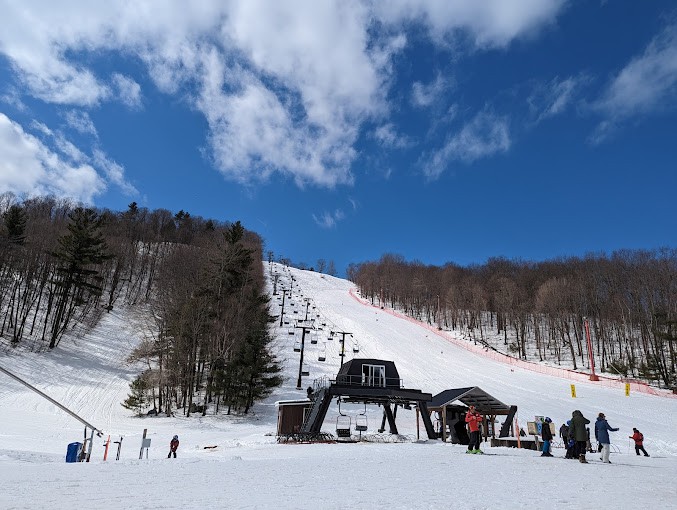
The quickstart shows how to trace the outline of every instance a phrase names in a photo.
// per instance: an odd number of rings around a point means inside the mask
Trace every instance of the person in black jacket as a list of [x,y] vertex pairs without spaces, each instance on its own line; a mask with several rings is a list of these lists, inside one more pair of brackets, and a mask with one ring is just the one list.
[[541,456],[546,457],[554,457],[550,452],[550,448],[551,442],[553,438],[552,432],[550,426],[552,420],[548,417],[546,417],[544,422],[542,425],[542,432],[541,432],[543,443]]
[[567,423],[563,423],[559,429],[559,435],[563,442],[564,447],[566,448],[569,438],[569,427]]

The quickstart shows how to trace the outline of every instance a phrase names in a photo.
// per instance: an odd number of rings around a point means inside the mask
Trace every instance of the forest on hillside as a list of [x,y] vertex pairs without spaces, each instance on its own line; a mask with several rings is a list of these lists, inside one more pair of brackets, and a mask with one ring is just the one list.
[[280,383],[278,364],[269,351],[269,316],[262,261],[262,241],[256,233],[246,230],[239,222],[223,223],[192,216],[184,210],[174,214],[165,209],[149,210],[132,202],[124,213],[90,208],[51,197],[34,197],[20,200],[9,192],[0,196],[0,344],[9,348],[21,346],[34,351],[53,349],[69,334],[82,334],[96,325],[102,315],[119,306],[138,307],[148,318],[145,338],[128,361],[141,362],[147,367],[131,385],[131,393],[124,405],[140,413],[149,408],[169,414],[178,408],[188,415],[194,412],[245,412]]
[[650,250],[619,251],[609,255],[592,255],[581,258],[565,258],[541,262],[512,261],[502,258],[489,259],[486,264],[467,267],[449,264],[440,267],[405,261],[402,256],[387,254],[377,261],[350,265],[347,272],[349,278],[372,303],[401,310],[411,316],[449,330],[468,331],[473,338],[491,347],[497,347],[488,340],[499,338],[498,347],[502,351],[525,360],[572,364],[574,369],[590,367],[584,324],[587,320],[596,371],[645,380],[663,387],[677,387],[677,249]]

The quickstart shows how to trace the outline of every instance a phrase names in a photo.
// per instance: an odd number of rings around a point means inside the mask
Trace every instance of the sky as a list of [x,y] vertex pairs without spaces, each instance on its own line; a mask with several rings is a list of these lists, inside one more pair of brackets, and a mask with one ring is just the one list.
[[0,191],[23,196],[50,194],[121,212],[131,203],[225,221],[238,221],[264,238],[266,252],[314,267],[319,259],[332,260],[341,275],[347,266],[393,253],[428,264],[482,264],[491,256],[534,261],[627,249],[677,247],[677,214],[673,206],[677,179],[677,9],[672,1],[478,0],[291,1],[287,2],[206,0],[187,7],[182,1],[93,2],[74,0],[61,2],[0,0]]
[[[557,368],[548,375],[494,359],[455,332],[442,331],[357,299],[350,281],[279,266],[280,282],[288,287],[295,276],[292,296],[287,296],[285,311],[310,299],[326,326],[317,345],[306,342],[304,363],[310,374],[296,390],[299,356],[293,349],[301,334],[289,335],[286,329],[271,325],[273,351],[280,361],[284,383],[245,416],[227,415],[137,417],[119,404],[129,394],[129,383],[147,366],[125,362],[130,351],[149,333],[144,306],[117,306],[84,335],[67,335],[56,349],[39,354],[26,345],[11,348],[0,338],[0,364],[52,397],[103,432],[103,438],[95,437],[90,464],[64,463],[68,444],[84,438],[81,423],[12,379],[0,373],[0,509],[68,509],[84,505],[99,509],[175,509],[234,508],[253,509],[440,508],[465,509],[532,508],[545,504],[553,508],[597,509],[601,506],[622,510],[637,508],[637,501],[652,509],[672,508],[677,494],[677,440],[674,433],[677,399],[632,391],[626,397],[621,381],[612,386],[603,383],[557,377]],[[523,428],[538,415],[551,417],[557,428],[578,408],[593,424],[600,411],[617,431],[611,433],[611,465],[602,464],[596,454],[587,454],[588,465],[565,459],[560,440],[554,440],[551,459],[531,450],[480,445],[486,455],[465,455],[466,446],[427,439],[423,425],[417,441],[415,411],[399,407],[396,418],[401,443],[388,433],[378,434],[383,412],[381,406],[344,403],[339,410],[351,420],[352,435],[358,414],[367,415],[366,441],[346,444],[280,444],[276,443],[277,401],[306,398],[305,386],[318,377],[335,378],[340,362],[337,339],[325,340],[328,327],[351,331],[361,347],[358,354],[347,348],[347,357],[393,360],[404,387],[434,395],[446,389],[477,386],[505,404],[517,406],[517,423]],[[634,426],[643,433],[648,457],[636,456],[629,437]],[[335,436],[339,409],[333,401],[320,430]],[[117,445],[113,444],[104,463],[104,442],[110,434],[112,442],[123,438],[119,461],[114,461]],[[167,459],[169,441],[176,434],[181,442],[175,459]],[[143,430],[152,443],[143,459],[138,460]],[[271,300],[272,313],[278,313],[280,301]],[[326,362],[318,361],[318,353],[325,348]],[[576,399],[570,394],[570,383],[576,385]]]

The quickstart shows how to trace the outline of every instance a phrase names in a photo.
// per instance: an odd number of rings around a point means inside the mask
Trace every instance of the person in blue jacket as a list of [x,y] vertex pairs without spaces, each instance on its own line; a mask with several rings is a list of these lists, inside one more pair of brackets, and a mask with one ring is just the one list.
[[604,463],[610,463],[609,457],[610,453],[610,442],[609,431],[617,431],[620,429],[611,427],[606,420],[604,413],[600,412],[595,424],[595,436],[597,440],[602,446],[601,455],[600,459]]

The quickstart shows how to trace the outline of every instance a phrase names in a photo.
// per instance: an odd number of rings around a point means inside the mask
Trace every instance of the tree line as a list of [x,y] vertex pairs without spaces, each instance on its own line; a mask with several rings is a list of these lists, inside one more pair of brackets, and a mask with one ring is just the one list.
[[279,365],[270,353],[268,299],[264,291],[263,242],[256,233],[246,230],[240,223],[219,222],[194,216],[182,210],[174,214],[166,209],[148,210],[133,202],[125,212],[94,209],[51,197],[34,197],[20,200],[11,193],[0,194],[0,342],[34,350],[55,349],[68,333],[85,332],[97,324],[102,315],[119,306],[137,307],[147,318],[146,337],[134,351],[129,361],[143,361],[147,369],[131,384],[131,393],[124,405],[140,412],[149,407],[168,413],[180,408],[186,415],[199,411],[248,412],[252,405],[280,384]]
[[677,249],[625,250],[612,253],[566,258],[540,262],[531,262],[492,258],[482,265],[463,267],[450,263],[440,267],[405,261],[400,255],[386,254],[380,260],[350,265],[347,271],[348,277],[373,304],[397,308],[414,317],[445,329],[467,331],[478,341],[490,344],[489,337],[501,336],[500,349],[525,360],[572,364],[574,369],[590,366],[584,324],[588,322],[596,370],[641,379],[674,388],[677,383]]

